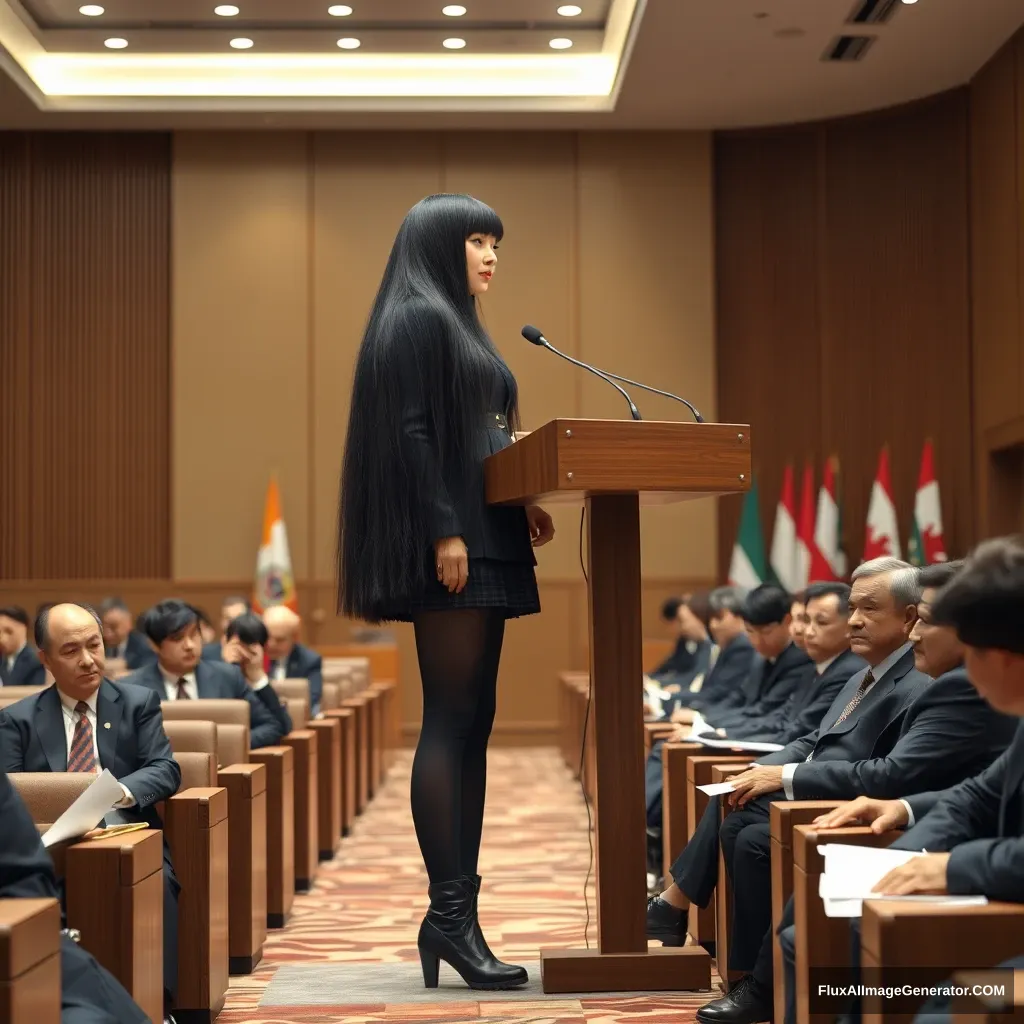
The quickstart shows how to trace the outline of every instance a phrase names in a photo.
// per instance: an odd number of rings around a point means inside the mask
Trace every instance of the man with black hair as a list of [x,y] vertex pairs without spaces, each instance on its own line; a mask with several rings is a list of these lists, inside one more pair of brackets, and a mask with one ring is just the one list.
[[946,785],[989,764],[1007,742],[999,733],[1001,718],[974,695],[954,688],[929,691],[931,680],[913,667],[913,652],[908,639],[916,619],[920,595],[916,569],[897,559],[884,557],[863,564],[853,573],[849,623],[852,647],[870,666],[852,676],[814,732],[759,760],[757,765],[733,779],[729,801],[736,809],[720,823],[720,798],[713,798],[694,835],[672,868],[674,885],[648,902],[648,935],[677,945],[685,935],[685,909],[690,901],[706,907],[717,883],[719,843],[734,889],[734,922],[729,969],[747,973],[725,998],[711,1002],[698,1011],[699,1021],[744,1024],[770,1019],[772,1007],[771,978],[771,904],[769,808],[774,799],[839,799],[873,791],[895,796],[910,778],[925,785]]
[[263,647],[267,640],[266,628],[258,617],[251,614],[240,616],[229,623],[225,646],[233,658],[237,650],[237,664],[201,661],[202,641],[198,614],[192,606],[174,598],[161,602],[147,612],[143,622],[144,631],[157,650],[158,661],[122,679],[122,683],[146,687],[165,700],[224,698],[246,700],[250,706],[250,744],[252,749],[274,745],[292,728],[290,717],[271,686],[263,666]]
[[127,669],[133,671],[156,660],[156,654],[144,637],[133,628],[133,620],[130,610],[120,597],[107,597],[99,606],[99,613],[102,623],[106,658],[123,660]]
[[766,714],[751,714],[727,729],[719,729],[720,736],[751,741],[788,744],[815,730],[833,702],[853,674],[866,668],[865,661],[849,649],[848,623],[850,586],[840,582],[820,582],[811,584],[803,594],[801,628],[793,643],[802,647],[814,664],[814,672],[806,673],[785,704]]
[[29,619],[25,610],[18,606],[0,607],[0,686],[45,686],[46,672],[36,653],[28,644]]
[[[907,786],[905,799],[870,799],[872,792],[821,817],[816,825],[822,830],[855,823],[869,824],[876,833],[906,826],[908,831],[894,842],[890,849],[928,852],[889,872],[874,889],[881,894],[947,893],[953,895],[983,895],[993,900],[1024,903],[1024,722],[1024,637],[1020,625],[1024,618],[1024,547],[1018,539],[1005,538],[983,542],[946,585],[938,583],[937,565],[922,571],[923,578],[934,580],[926,615],[931,629],[956,631],[969,681],[992,707],[1018,721],[1010,746],[982,772],[941,791],[922,792]],[[792,991],[793,932],[790,918],[780,930],[780,941],[788,963],[787,998]],[[859,958],[859,930],[854,928],[856,962]],[[950,642],[948,636],[931,646],[933,651]],[[948,1006],[932,1006],[931,1012],[948,1011]]]
[[[695,599],[693,594],[682,598],[672,597],[665,601],[661,610],[661,619],[668,624],[676,639],[674,651],[649,673],[649,677],[665,687],[681,688],[688,687],[698,673],[706,671],[710,647],[705,623],[690,609],[690,601]],[[696,600],[700,599],[701,595],[697,595]]]
[[221,603],[220,637],[204,643],[201,656],[204,660],[217,661],[225,661],[224,654],[227,638],[227,629],[231,621],[241,615],[252,612],[251,602],[247,598],[237,595],[232,595],[225,598]]
[[[145,822],[151,829],[163,829],[156,807],[177,792],[182,778],[164,731],[160,703],[150,693],[118,685],[104,678],[105,652],[98,614],[88,606],[66,603],[46,609],[35,621],[35,639],[44,665],[54,677],[55,684],[0,711],[0,771],[7,773],[28,772],[74,772],[97,773],[107,768],[119,783],[125,796],[106,819],[108,823]],[[164,988],[167,1007],[171,1008],[177,988],[177,900],[180,887],[165,843],[164,848]]]
[[785,704],[798,685],[813,672],[812,662],[803,650],[793,642],[791,634],[791,608],[794,600],[784,589],[772,584],[762,584],[746,595],[741,611],[748,639],[760,658],[754,663],[743,685],[720,700],[703,705],[702,715],[713,726],[727,729],[748,719],[766,717]]
[[790,613],[791,622],[790,629],[790,635],[794,644],[804,650],[804,636],[807,620],[807,590],[802,590],[792,594]]

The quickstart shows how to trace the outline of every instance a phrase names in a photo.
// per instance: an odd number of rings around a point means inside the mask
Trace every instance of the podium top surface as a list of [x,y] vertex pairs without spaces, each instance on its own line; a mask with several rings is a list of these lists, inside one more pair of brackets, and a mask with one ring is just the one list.
[[485,460],[486,499],[490,504],[528,504],[535,501],[577,502],[589,495],[638,493],[644,503],[674,502],[749,490],[751,475],[750,427],[746,425],[656,421],[577,419],[554,419]]

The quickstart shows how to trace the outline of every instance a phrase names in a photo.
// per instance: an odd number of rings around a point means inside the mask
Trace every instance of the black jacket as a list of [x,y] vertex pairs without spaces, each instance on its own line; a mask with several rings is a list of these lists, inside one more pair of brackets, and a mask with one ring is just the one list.
[[[197,688],[200,699],[244,699],[250,704],[250,749],[256,749],[277,744],[292,728],[290,716],[271,686],[266,686],[257,691],[248,685],[237,666],[221,662],[200,661],[195,670]],[[147,688],[157,694],[162,702],[167,698],[165,683],[158,664],[154,663],[122,679],[119,684]]]
[[[961,668],[933,680],[912,668],[914,655],[909,650],[889,673],[877,682],[853,714],[837,727],[831,727],[859,685],[863,673],[853,676],[826,716],[813,745],[814,760],[797,766],[793,779],[794,799],[850,799],[860,794],[882,799],[898,797],[906,793],[948,786],[987,767],[1008,746],[1016,728],[1016,721],[993,710],[978,694]],[[768,757],[776,764],[803,760],[809,747],[807,737]]]
[[[0,821],[4,822],[0,836],[0,899],[60,899],[60,894],[53,865],[24,803],[5,773],[0,773]],[[121,1024],[140,1024],[148,1019],[123,988],[90,954],[65,936],[61,941],[61,982],[62,1020],[117,1021]]]
[[[125,647],[124,659],[127,669],[134,671],[146,665],[157,661],[156,653],[142,634],[132,630],[128,635]],[[113,648],[106,648],[106,657],[111,658],[116,656]]]
[[[171,797],[178,791],[181,775],[164,731],[159,701],[151,693],[102,680],[98,693],[96,739],[101,767],[110,771],[135,797],[136,805],[121,812],[127,818],[145,822],[154,829],[163,828],[154,805]],[[0,711],[0,772],[64,772],[67,768],[68,747],[61,701],[55,684]]]
[[774,742],[786,745],[815,730],[830,707],[853,674],[866,668],[865,661],[847,649],[841,654],[819,675],[816,670],[805,674],[784,704],[767,715],[749,717],[726,731],[729,737],[761,742]]
[[0,686],[46,686],[46,672],[35,651],[27,645],[18,654],[10,671],[7,668],[7,660],[6,656],[0,656]]
[[[396,347],[398,377],[403,406],[401,429],[410,464],[416,467],[416,483],[427,509],[431,543],[449,536],[462,536],[471,558],[484,558],[535,565],[535,560],[524,508],[520,506],[491,506],[486,503],[483,465],[484,459],[513,443],[509,429],[501,425],[510,410],[511,392],[514,381],[508,367],[495,368],[489,410],[482,415],[476,457],[467,471],[451,465],[442,468],[436,439],[432,434],[416,339]],[[432,558],[432,549],[423,555]]]
[[679,707],[690,707],[696,710],[702,710],[726,698],[735,691],[739,690],[747,679],[757,656],[748,638],[742,632],[720,650],[714,664],[707,673],[700,690],[695,693],[684,692],[674,696],[674,706]]
[[947,885],[951,894],[984,895],[993,900],[1024,902],[1024,726],[1018,725],[1011,746],[982,772],[942,792],[927,792],[908,798],[917,823],[893,844],[894,849],[951,852],[947,868]]
[[747,679],[739,691],[735,691],[729,702],[710,705],[703,714],[706,720],[716,727],[726,727],[744,722],[751,717],[758,718],[770,715],[785,704],[792,693],[813,669],[813,664],[805,652],[791,642],[773,663],[761,658],[754,662]]

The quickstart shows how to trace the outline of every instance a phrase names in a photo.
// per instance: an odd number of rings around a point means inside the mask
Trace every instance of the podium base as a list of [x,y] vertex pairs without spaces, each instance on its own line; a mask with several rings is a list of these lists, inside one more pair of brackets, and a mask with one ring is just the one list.
[[602,953],[596,950],[570,949],[541,950],[541,972],[542,988],[545,994],[622,992],[711,990],[711,957],[700,945],[675,948],[653,948],[648,951],[629,953]]

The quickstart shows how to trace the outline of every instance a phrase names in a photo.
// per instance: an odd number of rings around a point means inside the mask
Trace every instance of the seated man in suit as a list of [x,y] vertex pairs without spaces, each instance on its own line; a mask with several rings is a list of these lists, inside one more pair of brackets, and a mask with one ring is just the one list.
[[301,623],[300,617],[284,605],[267,608],[262,617],[268,634],[266,650],[270,662],[269,675],[271,679],[307,679],[309,683],[312,712],[313,716],[319,713],[322,690],[322,659],[319,654],[298,642],[298,636]]
[[786,703],[768,714],[750,716],[727,729],[717,729],[719,737],[788,744],[814,731],[833,702],[854,673],[866,668],[866,663],[849,649],[848,623],[850,586],[839,582],[811,583],[804,593],[803,611],[793,613],[794,624],[799,614],[800,626],[793,630],[793,644],[802,647],[814,663],[815,671],[805,675]]
[[713,726],[727,729],[753,719],[762,719],[784,706],[799,684],[813,673],[812,663],[804,651],[793,641],[791,633],[793,599],[784,589],[772,584],[763,584],[750,591],[744,602],[742,612],[747,636],[760,658],[752,667],[747,679],[739,690],[735,690],[723,700],[705,704],[701,714]]
[[[59,899],[60,895],[52,861],[43,845],[38,831],[22,800],[6,773],[0,772],[0,820],[5,825],[0,833],[0,899]],[[65,934],[61,939],[61,996],[63,1024],[144,1024],[148,1019],[121,984],[86,951]]]
[[143,616],[143,629],[157,651],[158,660],[123,679],[121,683],[145,687],[157,694],[160,700],[219,698],[246,700],[250,706],[250,743],[252,749],[275,745],[292,727],[290,717],[273,690],[263,666],[263,649],[267,636],[263,623],[254,615],[243,615],[229,622],[225,648],[229,663],[200,660],[202,645],[198,615],[195,609],[183,601],[173,599],[158,603]]
[[[739,689],[747,677],[755,658],[755,651],[747,638],[744,621],[741,614],[745,595],[739,588],[723,587],[712,591],[708,598],[709,616],[709,629],[718,650],[698,692],[684,692],[676,696],[683,701],[701,696],[725,695]],[[662,754],[663,740],[653,745],[645,766],[645,790],[649,836],[653,840],[659,836],[662,825],[662,795],[663,789]],[[681,725],[673,739],[684,739],[689,730]]]
[[804,637],[807,620],[807,591],[803,590],[792,595],[792,601],[790,611],[790,634],[792,642],[801,649],[805,649]]
[[0,686],[44,686],[46,682],[46,671],[35,652],[27,644],[29,620],[26,610],[17,606],[0,607]]
[[126,604],[118,597],[108,597],[99,605],[99,612],[103,628],[106,658],[123,660],[127,669],[133,671],[156,661],[156,655],[144,636],[133,629],[133,621],[131,613]]
[[[55,684],[0,711],[0,772],[97,772],[107,768],[121,784],[124,796],[111,820],[146,822],[153,829],[163,829],[155,806],[177,793],[181,773],[164,732],[159,702],[151,693],[116,685],[103,678],[105,661],[100,619],[92,609],[71,603],[55,605],[35,620],[36,642],[45,667],[54,676]],[[177,983],[177,898],[179,887],[165,844],[164,861],[164,984],[166,1001],[172,1005]]]
[[251,613],[252,609],[250,602],[246,598],[239,596],[230,596],[225,598],[221,605],[220,638],[203,639],[202,656],[203,660],[224,661],[222,648],[227,642],[227,627],[232,620],[243,614]]
[[677,692],[689,687],[698,674],[706,672],[710,645],[706,623],[707,609],[707,594],[697,593],[668,599],[663,605],[661,611],[662,620],[667,623],[675,638],[675,647],[671,654],[649,673],[649,678],[671,692]]
[[849,625],[852,649],[866,660],[869,669],[854,675],[827,712],[817,731],[760,760],[756,766],[735,778],[729,800],[736,809],[719,825],[720,803],[713,798],[694,835],[672,868],[676,885],[648,904],[648,936],[678,941],[685,927],[682,909],[691,901],[706,907],[717,883],[719,842],[734,891],[734,924],[729,967],[746,975],[722,1000],[716,1000],[697,1011],[701,1022],[754,1022],[771,1018],[771,899],[769,809],[774,799],[841,799],[867,792],[890,796],[901,792],[909,780],[922,788],[945,786],[990,764],[1006,747],[1012,735],[1012,724],[985,704],[964,678],[950,673],[935,682],[914,667],[914,654],[908,639],[916,621],[919,596],[917,569],[887,556],[862,564],[852,575]]
[[[1010,748],[981,773],[940,792],[919,792],[904,799],[872,799],[871,793],[823,815],[815,824],[822,830],[853,824],[869,824],[876,833],[907,826],[907,833],[892,844],[892,849],[929,852],[890,872],[875,888],[882,894],[947,893],[957,895],[982,895],[997,901],[1024,902],[1024,723],[1019,724]],[[1024,612],[1024,547],[1018,540],[998,539],[982,543],[957,575],[944,578],[945,565],[929,566],[921,571],[927,587],[922,608],[927,625],[919,632],[918,645],[925,659],[960,656],[971,682],[990,705],[1019,722],[1024,716],[1024,641],[1020,626]],[[780,943],[787,969],[787,1019],[793,1016],[795,936],[790,905],[780,928]],[[855,927],[853,966],[859,965],[859,933]],[[949,1009],[932,1005],[932,1013]]]

